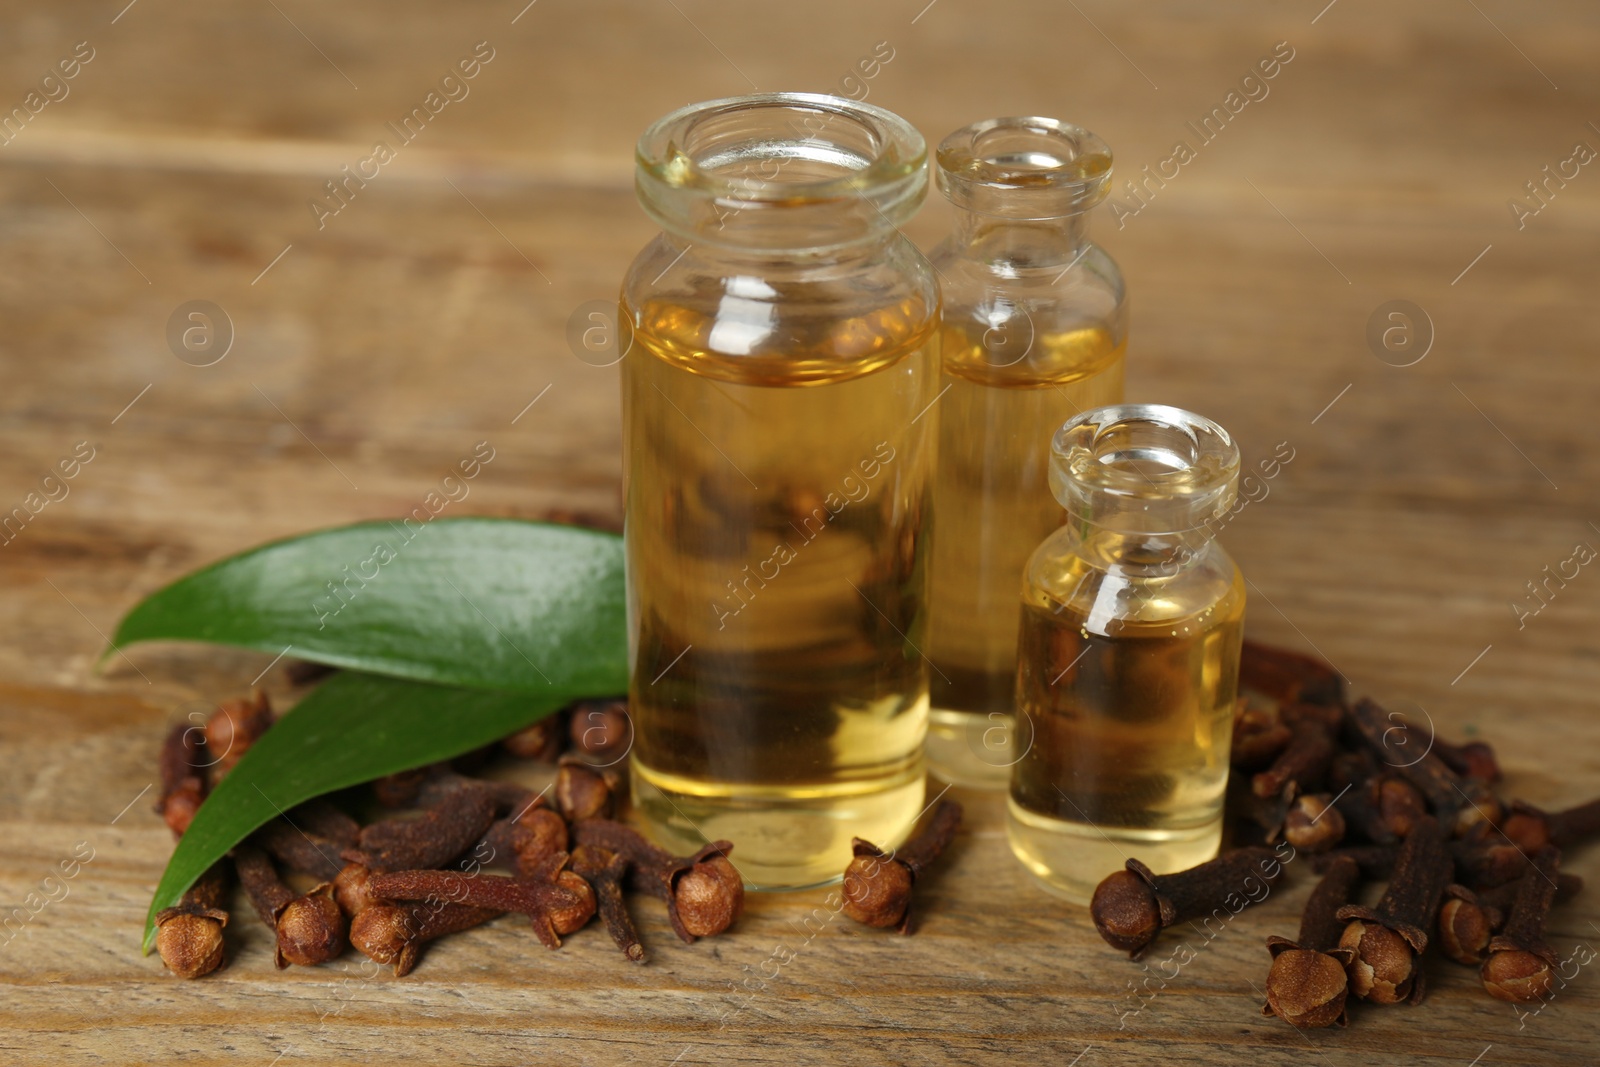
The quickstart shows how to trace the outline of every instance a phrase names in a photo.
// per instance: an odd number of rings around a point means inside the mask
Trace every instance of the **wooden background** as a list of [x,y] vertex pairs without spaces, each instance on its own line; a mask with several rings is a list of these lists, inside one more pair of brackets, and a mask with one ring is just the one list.
[[[1288,441],[1296,458],[1225,534],[1251,581],[1251,634],[1324,653],[1364,692],[1425,710],[1444,735],[1492,737],[1509,769],[1508,792],[1556,806],[1600,793],[1600,579],[1589,567],[1519,624],[1526,583],[1600,538],[1595,411],[1600,170],[1585,166],[1520,230],[1506,202],[1584,143],[1600,148],[1600,15],[1581,0],[1463,0],[1421,5],[1362,0],[1145,4],[891,0],[777,6],[688,0],[419,3],[72,1],[0,4],[0,108],[11,109],[81,40],[95,57],[0,153],[0,511],[10,511],[82,440],[95,458],[0,554],[0,903],[15,908],[83,841],[94,853],[64,897],[0,940],[0,1060],[9,1063],[748,1063],[1202,1063],[1569,1064],[1594,1058],[1600,977],[1588,966],[1536,1017],[1486,998],[1472,973],[1437,961],[1424,1007],[1359,1010],[1349,1031],[1302,1034],[1257,1015],[1267,933],[1293,934],[1305,879],[1238,919],[1135,1016],[1128,986],[1146,973],[1098,944],[1083,912],[1036,891],[1008,856],[998,801],[967,795],[973,826],[926,894],[923,932],[908,940],[832,920],[809,940],[798,924],[822,893],[756,899],[736,935],[686,949],[649,913],[650,966],[626,967],[594,931],[550,955],[509,919],[435,947],[410,979],[370,978],[359,961],[274,974],[263,928],[238,914],[226,971],[185,984],[137,952],[143,911],[172,843],[148,805],[158,737],[191,704],[241,693],[267,660],[209,649],[134,653],[102,676],[90,672],[104,635],[136,598],[193,567],[282,534],[407,512],[477,440],[498,453],[459,511],[536,517],[557,508],[618,517],[617,372],[576,359],[564,335],[575,308],[608,298],[652,228],[631,197],[631,143],[644,124],[675,105],[752,88],[833,89],[882,40],[895,51],[868,86],[932,137],[984,116],[1034,112],[1069,117],[1106,137],[1124,175],[1155,164],[1281,40],[1295,59],[1122,230],[1103,212],[1095,233],[1125,267],[1134,306],[1128,394],[1197,408],[1235,431],[1251,460]],[[320,231],[307,203],[484,39],[496,53],[470,87]],[[168,316],[190,299],[224,307],[236,334],[227,358],[205,368],[175,359],[166,339]],[[1401,369],[1376,358],[1365,336],[1375,308],[1401,298],[1424,308],[1434,334],[1426,359]],[[1600,942],[1600,889],[1554,913],[1557,951]],[[907,231],[928,248],[949,224],[933,202]],[[1594,851],[1569,866],[1600,883]]]

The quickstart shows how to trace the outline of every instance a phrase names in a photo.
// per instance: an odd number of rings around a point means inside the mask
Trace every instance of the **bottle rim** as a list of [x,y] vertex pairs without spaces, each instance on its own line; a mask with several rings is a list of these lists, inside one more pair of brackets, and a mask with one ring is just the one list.
[[[636,147],[636,187],[641,204],[666,229],[701,239],[742,243],[736,228],[732,232],[720,221],[744,211],[758,212],[763,219],[780,210],[792,214],[801,208],[816,212],[842,207],[864,216],[865,223],[853,229],[859,238],[864,230],[885,231],[907,219],[920,203],[927,186],[927,149],[925,139],[908,121],[882,107],[829,94],[794,92],[768,92],[705,101],[680,107],[655,121],[641,134]],[[715,234],[704,233],[708,216],[719,222]]]
[[1241,459],[1238,445],[1224,428],[1209,418],[1174,406],[1155,404],[1120,404],[1085,411],[1066,422],[1052,438],[1050,480],[1054,495],[1073,516],[1092,525],[1133,529],[1152,535],[1186,534],[1205,530],[1231,508],[1236,498]]
[[1082,214],[1106,197],[1113,174],[1113,154],[1104,140],[1084,127],[1046,116],[1008,116],[981,120],[950,133],[936,149],[936,178],[939,189],[954,205],[977,213],[1020,220],[1041,220]]

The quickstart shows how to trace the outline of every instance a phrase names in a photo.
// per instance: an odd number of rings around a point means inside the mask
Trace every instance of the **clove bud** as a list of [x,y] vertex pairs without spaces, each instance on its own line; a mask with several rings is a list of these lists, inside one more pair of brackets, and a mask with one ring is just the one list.
[[630,886],[665,900],[673,929],[685,943],[726,931],[743,912],[744,892],[742,877],[727,857],[734,847],[727,841],[713,842],[689,857],[674,857],[626,825],[608,819],[586,819],[575,822],[571,828],[575,843],[603,849],[625,856],[628,863]]
[[1272,763],[1288,744],[1292,736],[1290,728],[1283,722],[1278,706],[1241,698],[1236,709],[1230,751],[1230,761],[1237,770],[1248,772],[1260,770]]
[[374,872],[368,883],[368,892],[375,898],[398,901],[442,901],[501,911],[518,911],[527,915],[539,940],[549,948],[559,948],[561,944],[554,917],[581,905],[583,900],[569,888],[558,883],[557,878],[568,857],[566,853],[558,853],[550,859],[536,877],[515,879],[469,874],[465,872],[424,869],[390,872]]
[[345,918],[332,897],[332,885],[325,883],[300,897],[280,880],[272,861],[260,847],[247,841],[233,849],[235,866],[241,884],[261,919],[276,934],[275,961],[280,970],[291,963],[306,966],[319,964],[337,956],[345,947],[346,929]]
[[1522,801],[1513,801],[1511,814],[1504,822],[1503,829],[1506,837],[1523,850],[1533,854],[1547,845],[1564,848],[1600,835],[1600,798],[1563,811],[1549,813]]
[[1397,1003],[1409,997],[1414,1004],[1424,997],[1424,978],[1418,960],[1429,942],[1425,927],[1436,918],[1441,896],[1452,875],[1452,863],[1441,825],[1433,816],[1421,816],[1398,852],[1388,889],[1375,908],[1347,904],[1338,910],[1337,917],[1347,923],[1339,945],[1353,951],[1354,957],[1347,970],[1351,989],[1359,998],[1381,1003]]
[[460,855],[481,839],[494,820],[495,804],[486,791],[473,788],[446,789],[420,817],[411,818],[399,816],[372,823],[361,830],[357,845],[342,851],[343,858],[379,872],[438,867]]
[[257,688],[250,698],[227,701],[218,706],[208,719],[205,726],[206,745],[216,763],[216,769],[219,776],[232,768],[244,754],[270,727],[274,720],[268,697],[264,690]]
[[1266,982],[1267,1003],[1262,1014],[1274,1014],[1301,1029],[1346,1024],[1347,969],[1353,957],[1351,950],[1338,946],[1342,927],[1336,914],[1349,900],[1361,874],[1356,862],[1346,856],[1334,861],[1307,901],[1297,941],[1274,936],[1266,941],[1273,960]]
[[500,915],[501,911],[452,903],[426,903],[401,905],[385,903],[370,906],[361,911],[351,924],[350,941],[361,952],[379,964],[393,964],[395,977],[404,977],[414,968],[422,944],[444,935],[472,928]]
[[1269,848],[1252,847],[1239,849],[1184,871],[1158,876],[1137,859],[1128,859],[1125,869],[1107,876],[1097,887],[1091,901],[1091,916],[1100,935],[1112,947],[1128,951],[1131,958],[1138,959],[1161,930],[1181,921],[1226,908],[1230,914],[1265,898],[1270,885],[1282,874],[1282,866]]
[[618,784],[614,775],[597,771],[574,757],[561,758],[553,791],[556,807],[568,821],[609,818],[613,805],[613,794]]
[[1326,852],[1340,843],[1346,832],[1346,823],[1343,815],[1326,794],[1299,796],[1285,815],[1283,837],[1299,851],[1311,854]]
[[204,732],[198,727],[180,723],[173,726],[163,743],[158,760],[162,790],[155,808],[175,835],[180,836],[185,832],[208,792],[208,783],[205,768],[209,762]]
[[156,915],[156,946],[164,964],[179,978],[197,978],[215,971],[224,961],[223,929],[228,921],[228,912],[224,909],[229,882],[226,864],[218,863],[209,868],[184,894],[177,905],[164,909]]
[[571,742],[575,750],[591,758],[620,757],[620,753],[625,753],[632,740],[631,725],[625,699],[582,701],[572,707],[568,726]]
[[923,829],[892,852],[886,852],[859,837],[853,840],[854,857],[844,873],[842,890],[843,911],[854,920],[873,927],[897,926],[902,934],[912,933],[911,893],[915,882],[949,845],[960,826],[963,810],[958,801],[944,798],[938,803]]
[[1294,717],[1290,720],[1291,738],[1288,744],[1267,769],[1255,775],[1252,781],[1252,790],[1258,798],[1284,796],[1291,799],[1303,792],[1316,790],[1322,786],[1335,752],[1334,735],[1322,719],[1309,714]]
[[1241,649],[1239,680],[1241,688],[1257,691],[1284,706],[1299,703],[1338,706],[1344,703],[1344,678],[1328,664],[1310,656],[1245,640]]
[[1484,960],[1480,972],[1482,984],[1491,996],[1505,1001],[1526,1003],[1544,999],[1550,992],[1558,959],[1544,939],[1545,921],[1558,889],[1556,875],[1561,854],[1553,847],[1547,845],[1533,858],[1532,871],[1521,879],[1502,932],[1490,941],[1488,958]]

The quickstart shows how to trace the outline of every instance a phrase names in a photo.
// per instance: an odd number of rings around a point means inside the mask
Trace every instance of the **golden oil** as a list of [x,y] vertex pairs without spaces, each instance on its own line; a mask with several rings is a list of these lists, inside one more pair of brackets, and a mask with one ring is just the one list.
[[1047,481],[1051,433],[1072,415],[1122,399],[1125,342],[1100,326],[1067,330],[1024,339],[1032,346],[1025,363],[1005,363],[970,324],[947,324],[941,332],[943,391],[940,401],[941,428],[935,498],[937,533],[933,546],[928,654],[931,660],[929,754],[940,773],[966,784],[1003,786],[1010,776],[1022,573],[1031,552],[1064,520],[1063,508],[1051,497]]
[[1020,858],[1035,874],[1070,898],[1087,903],[1097,883],[1132,855],[1159,872],[1185,869],[1216,856],[1220,841],[1244,604],[1242,587],[1237,595],[1194,618],[1149,624],[1121,623],[1114,636],[1092,633],[1079,613],[1034,602],[1024,609],[1019,654],[1023,666],[1018,683],[1018,747],[1021,751],[1011,786],[1012,843]]
[[730,356],[726,301],[649,298],[621,308],[634,327],[633,347],[623,362],[626,540],[633,669],[630,702],[636,737],[631,756],[634,802],[652,835],[681,854],[718,838],[734,841],[733,862],[755,888],[799,887],[837,879],[847,864],[854,835],[890,845],[903,837],[923,806],[927,668],[921,652],[935,419],[926,417],[939,390],[933,305],[920,297],[846,315],[791,315],[784,322],[782,347]]

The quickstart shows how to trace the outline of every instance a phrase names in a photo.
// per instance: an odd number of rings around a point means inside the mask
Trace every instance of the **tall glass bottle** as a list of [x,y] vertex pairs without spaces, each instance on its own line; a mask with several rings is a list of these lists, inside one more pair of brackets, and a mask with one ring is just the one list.
[[942,384],[928,654],[933,664],[928,752],[931,769],[949,782],[1003,789],[1015,758],[1011,741],[1021,573],[1030,553],[1064,518],[1048,494],[1046,481],[1051,433],[1079,411],[1121,401],[1128,316],[1123,281],[1115,261],[1087,238],[1087,212],[1105,196],[1112,174],[1111,150],[1091,132],[1051,118],[988,119],[951,134],[938,148],[936,175],[941,190],[958,211],[956,231],[931,255],[943,285]]
[[1202,416],[1160,405],[1119,405],[1086,412],[1064,425],[1053,440],[1049,483],[1069,522],[1037,547],[1025,569],[1017,679],[1019,757],[1011,779],[1009,833],[1014,854],[1050,888],[1086,904],[1099,880],[1136,856],[1158,873],[1184,869],[1213,857],[1219,847],[1245,603],[1244,578],[1213,535],[1235,500],[1240,452],[1224,429]]
[[722,837],[736,843],[734,862],[753,888],[799,887],[838,878],[848,862],[853,834],[884,843],[901,840],[922,808],[927,699],[924,643],[927,527],[935,440],[937,284],[926,259],[896,231],[926,195],[926,150],[911,125],[881,108],[830,96],[778,93],[700,103],[665,116],[646,131],[638,144],[637,189],[641,204],[664,231],[639,253],[622,288],[620,317],[633,328],[632,348],[623,360],[625,528],[630,633],[633,797],[650,833],[680,854]]

